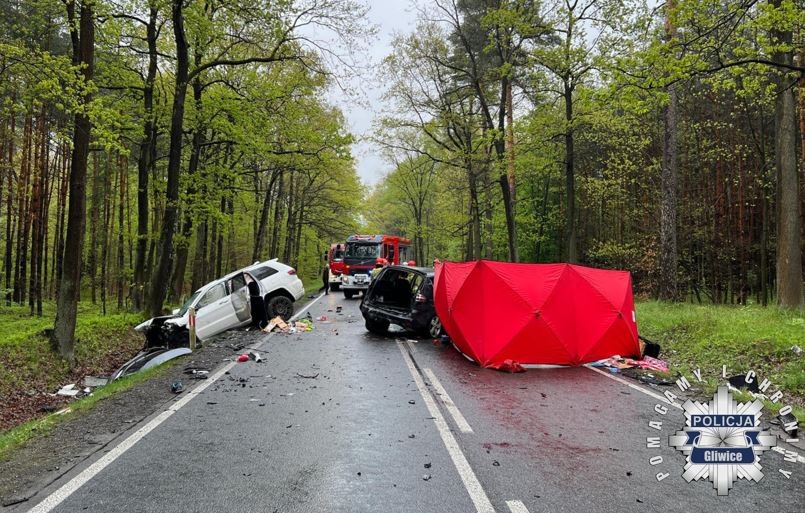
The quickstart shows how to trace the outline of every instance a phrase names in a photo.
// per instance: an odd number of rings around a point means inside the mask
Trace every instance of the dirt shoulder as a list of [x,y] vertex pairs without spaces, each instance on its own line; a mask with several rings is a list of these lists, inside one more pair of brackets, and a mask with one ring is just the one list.
[[0,503],[3,507],[26,501],[40,490],[98,451],[111,444],[147,417],[164,408],[166,404],[180,397],[170,392],[171,384],[180,379],[187,390],[198,383],[183,371],[189,366],[208,369],[212,372],[238,354],[230,345],[249,344],[258,341],[262,333],[253,330],[231,332],[223,335],[193,354],[178,360],[176,364],[145,381],[137,384],[131,388],[98,401],[90,410],[73,415],[52,426],[45,435],[36,437],[10,452],[4,461],[0,461]]

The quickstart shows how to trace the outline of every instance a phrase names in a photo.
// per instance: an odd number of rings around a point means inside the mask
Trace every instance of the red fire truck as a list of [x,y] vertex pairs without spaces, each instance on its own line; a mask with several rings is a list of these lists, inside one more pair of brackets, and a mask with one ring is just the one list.
[[356,293],[365,291],[368,287],[370,280],[370,273],[377,263],[378,259],[384,259],[390,264],[408,263],[410,265],[415,265],[414,261],[408,261],[410,252],[411,241],[402,237],[389,235],[353,235],[347,238],[344,256],[344,270],[342,275],[341,286],[346,298],[352,298]]
[[330,270],[330,276],[329,280],[332,290],[339,290],[342,280],[345,264],[343,259],[344,255],[345,243],[333,243],[325,256]]

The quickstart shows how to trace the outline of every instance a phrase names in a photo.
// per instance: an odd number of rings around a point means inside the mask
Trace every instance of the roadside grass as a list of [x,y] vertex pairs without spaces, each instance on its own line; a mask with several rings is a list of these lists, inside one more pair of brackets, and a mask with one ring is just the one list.
[[765,401],[770,410],[776,414],[780,407],[790,404],[800,422],[805,421],[805,352],[798,353],[792,348],[798,346],[805,350],[805,316],[802,312],[782,311],[774,307],[746,306],[700,305],[682,303],[638,302],[636,306],[639,333],[647,338],[659,342],[662,347],[661,357],[668,360],[672,373],[679,371],[692,381],[692,370],[700,369],[707,382],[704,388],[709,394],[714,391],[722,374],[722,366],[727,365],[727,377],[755,370],[761,383],[767,377],[773,383],[765,395],[770,395],[779,388],[785,395],[777,402]]
[[55,315],[55,303],[43,303],[43,317],[31,316],[27,306],[0,307],[0,430],[12,427],[43,414],[40,410],[44,407],[57,408],[69,401],[65,398],[48,396],[67,383],[79,383],[85,375],[104,375],[110,373],[134,355],[143,346],[142,336],[131,329],[141,318],[141,314],[121,313],[102,315],[98,306],[84,302],[80,303],[76,332],[75,363],[72,368],[52,348],[45,330],[52,328]]
[[0,433],[0,461],[4,461],[13,450],[33,438],[45,435],[52,430],[57,423],[65,421],[91,409],[100,401],[123,391],[127,390],[164,372],[182,360],[173,360],[161,365],[120,379],[105,386],[97,388],[92,394],[65,405],[65,409],[70,409],[64,413],[55,413],[23,423],[4,432]]

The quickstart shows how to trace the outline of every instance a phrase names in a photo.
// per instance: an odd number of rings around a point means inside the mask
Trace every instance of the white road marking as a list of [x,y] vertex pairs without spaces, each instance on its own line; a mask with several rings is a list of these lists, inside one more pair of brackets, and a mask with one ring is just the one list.
[[667,404],[669,404],[681,410],[683,409],[681,405],[671,402],[664,396],[629,382],[608,372],[603,371],[593,366],[585,365],[585,367],[591,370],[636,390],[659,400]]
[[487,495],[458,444],[449,427],[424,383],[403,343],[399,341],[397,343],[406,364],[412,376],[429,412],[432,417],[444,444],[469,495],[478,513],[494,513],[494,509]]
[[466,433],[472,433],[473,430],[441,384],[440,382],[430,368],[424,368],[424,372],[440,397],[442,402],[452,417],[461,432]]
[[511,513],[529,513],[529,511],[526,507],[522,501],[516,500],[505,501]]
[[[191,390],[184,396],[125,439],[80,473],[48,496],[29,511],[29,513],[48,513],[114,461],[194,398],[238,364],[234,361],[227,364],[205,381]],[[324,296],[320,295],[292,317],[292,321],[307,310]],[[249,347],[256,348],[273,335],[270,333],[259,342]]]

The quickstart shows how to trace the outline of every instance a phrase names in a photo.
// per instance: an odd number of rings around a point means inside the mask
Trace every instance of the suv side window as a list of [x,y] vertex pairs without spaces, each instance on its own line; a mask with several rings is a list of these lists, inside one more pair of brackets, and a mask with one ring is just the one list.
[[262,280],[277,273],[277,270],[268,266],[260,266],[249,271],[257,280]]
[[247,285],[245,284],[245,278],[243,274],[239,274],[229,280],[228,285],[230,295],[238,290]]
[[412,273],[412,275],[410,278],[411,286],[410,290],[412,295],[417,293],[424,280],[423,276],[417,273]]
[[200,300],[197,306],[197,309],[200,309],[211,304],[220,299],[226,297],[226,292],[223,284],[217,284],[207,291],[204,295]]

